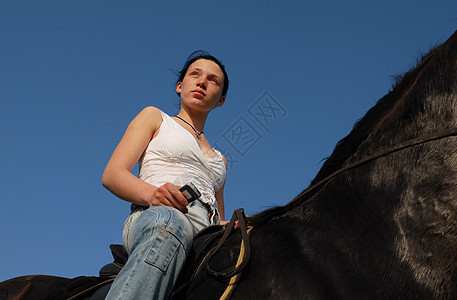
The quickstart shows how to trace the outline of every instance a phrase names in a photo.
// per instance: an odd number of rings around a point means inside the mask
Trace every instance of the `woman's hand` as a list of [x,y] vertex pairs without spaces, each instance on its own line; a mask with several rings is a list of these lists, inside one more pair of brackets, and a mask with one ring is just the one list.
[[166,183],[154,190],[151,200],[151,206],[168,206],[173,207],[185,213],[188,211],[186,207],[188,204],[187,200],[179,189],[179,186],[174,185],[171,183]]
[[[230,223],[230,221],[228,221],[222,220],[224,221],[220,221],[220,225],[226,225]],[[237,221],[239,220],[235,221],[234,229],[238,229],[239,227],[239,221]]]

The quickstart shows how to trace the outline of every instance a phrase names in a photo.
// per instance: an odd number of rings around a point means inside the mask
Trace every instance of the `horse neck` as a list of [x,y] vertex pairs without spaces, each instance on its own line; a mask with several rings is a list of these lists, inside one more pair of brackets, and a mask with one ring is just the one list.
[[[357,240],[371,243],[374,235],[386,247],[383,251],[393,259],[397,259],[406,264],[420,283],[432,289],[439,289],[443,286],[451,287],[455,268],[443,268],[443,263],[449,266],[457,265],[455,250],[457,246],[457,197],[457,137],[453,136],[436,140],[387,155],[365,165],[349,171],[335,178],[295,209],[303,211],[321,226],[333,226],[344,224],[350,228],[341,227],[342,235],[346,237],[351,233],[358,236],[350,243],[358,243]],[[358,135],[366,137],[351,146],[357,150],[340,163],[339,167],[343,167],[381,150],[410,139],[442,130],[457,127],[457,74],[455,49],[450,57],[444,56],[443,52],[448,53],[449,45],[444,44],[417,69],[405,77],[403,83],[375,107],[373,111],[388,103],[392,105],[375,119],[369,132],[353,132],[345,142]],[[365,235],[361,228],[369,228],[373,236]],[[363,119],[359,125],[369,123],[369,119]],[[344,243],[341,239],[335,243]],[[318,217],[324,213],[328,216]],[[446,62],[444,66],[438,64]],[[364,126],[355,128],[359,130]]]
[[393,145],[420,135],[429,134],[447,128],[457,127],[456,102],[457,70],[456,66],[457,58],[457,32],[444,44],[434,49],[422,58],[417,67],[406,73],[397,83],[391,92],[378,101],[354,127],[350,134],[340,141],[332,154],[326,161],[311,185],[316,183],[341,168],[375,152]]

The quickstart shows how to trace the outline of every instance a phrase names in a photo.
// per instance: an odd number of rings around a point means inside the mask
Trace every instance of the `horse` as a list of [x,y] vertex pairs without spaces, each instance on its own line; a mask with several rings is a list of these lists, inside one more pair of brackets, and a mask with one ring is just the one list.
[[[286,205],[271,208],[248,218],[251,258],[239,278],[231,299],[398,299],[457,299],[457,177],[457,30],[448,40],[422,57],[416,66],[399,78],[390,92],[379,100],[354,126],[350,133],[339,142],[307,189]],[[8,292],[7,281],[0,284],[0,294]]]
[[311,187],[285,206],[273,208],[253,216],[249,221],[253,228],[250,233],[251,259],[244,271],[232,299],[453,299],[457,298],[457,98],[457,31],[443,44],[433,49],[421,59],[417,66],[402,76],[390,92],[379,100],[337,145],[312,182]]

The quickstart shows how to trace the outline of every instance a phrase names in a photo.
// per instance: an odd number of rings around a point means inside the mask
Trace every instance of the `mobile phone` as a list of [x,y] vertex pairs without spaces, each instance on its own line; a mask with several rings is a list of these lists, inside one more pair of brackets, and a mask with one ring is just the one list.
[[196,189],[195,185],[190,182],[189,183],[183,186],[179,189],[183,194],[186,198],[189,203],[197,199],[201,196],[201,194],[197,188]]

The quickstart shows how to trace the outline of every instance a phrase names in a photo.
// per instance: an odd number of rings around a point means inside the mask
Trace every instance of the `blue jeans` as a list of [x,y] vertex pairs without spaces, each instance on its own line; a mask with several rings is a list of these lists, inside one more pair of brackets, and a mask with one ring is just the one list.
[[207,209],[197,200],[188,205],[188,213],[184,214],[175,208],[164,206],[155,206],[147,208],[138,207],[129,216],[124,224],[123,239],[124,247],[129,255],[128,261],[116,278],[106,298],[107,299],[166,299],[170,294],[184,263],[193,241],[194,234],[210,224]]

